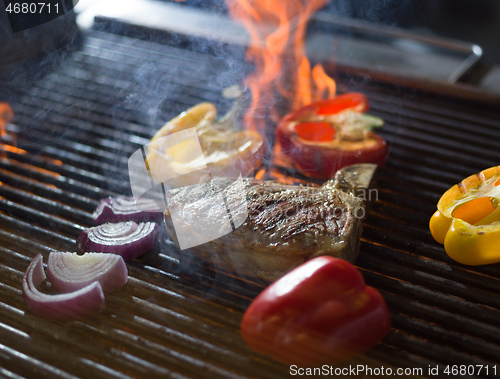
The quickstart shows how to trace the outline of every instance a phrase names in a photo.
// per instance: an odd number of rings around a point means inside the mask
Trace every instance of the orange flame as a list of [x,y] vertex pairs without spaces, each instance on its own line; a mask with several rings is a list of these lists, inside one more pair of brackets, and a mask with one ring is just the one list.
[[14,115],[14,113],[12,107],[7,103],[0,103],[0,137],[6,139],[7,135],[5,127],[12,119]]
[[[12,107],[7,103],[0,103],[0,139],[5,140],[8,138],[6,129],[6,125],[11,121],[14,116],[14,113]],[[6,150],[5,146],[8,146],[3,144],[1,145],[5,147],[1,149],[0,150],[0,157],[5,157],[5,151],[3,150]]]
[[305,53],[305,34],[308,21],[313,13],[325,5],[329,0],[290,0],[286,1],[266,0],[226,0],[229,11],[233,18],[243,23],[250,34],[251,44],[247,51],[247,60],[255,65],[255,72],[246,78],[246,83],[252,95],[252,101],[250,107],[245,116],[245,123],[248,128],[263,132],[266,121],[263,114],[270,112],[271,121],[278,122],[280,115],[276,108],[276,91],[282,96],[293,109],[323,98],[335,96],[336,87],[335,81],[326,74],[322,67],[318,64],[311,72],[311,65]]
[[321,64],[317,64],[312,71],[312,76],[317,87],[318,93],[318,98],[327,98],[335,96],[336,90],[336,82],[330,77],[326,74]]
[[11,145],[1,144],[0,145],[0,146],[3,151],[11,152],[17,154],[23,155],[27,153],[25,150],[21,149]]

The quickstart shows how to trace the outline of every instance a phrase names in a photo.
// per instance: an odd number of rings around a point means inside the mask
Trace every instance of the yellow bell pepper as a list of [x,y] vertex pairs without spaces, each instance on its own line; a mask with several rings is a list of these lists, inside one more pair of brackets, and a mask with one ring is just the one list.
[[500,262],[500,202],[500,165],[480,172],[465,179],[444,193],[437,204],[438,209],[430,219],[429,227],[432,235],[436,241],[444,245],[445,251],[451,258],[460,263],[470,265],[478,265],[496,263]]
[[[233,166],[239,169],[241,175],[246,176],[259,166],[267,151],[267,144],[262,136],[255,131],[247,130],[235,130],[233,126],[234,122],[232,112],[217,121],[217,109],[215,105],[205,102],[192,107],[166,123],[152,138],[147,151],[146,162],[152,176],[157,182],[162,182],[163,177],[178,177],[175,182],[175,186],[181,186],[193,184],[190,179],[183,175],[205,165],[220,166]],[[162,138],[190,128],[195,128],[203,155],[201,162],[199,155],[191,153],[197,149],[192,140],[187,140],[170,147],[166,150],[163,145]],[[199,170],[199,174],[202,178],[204,171]]]

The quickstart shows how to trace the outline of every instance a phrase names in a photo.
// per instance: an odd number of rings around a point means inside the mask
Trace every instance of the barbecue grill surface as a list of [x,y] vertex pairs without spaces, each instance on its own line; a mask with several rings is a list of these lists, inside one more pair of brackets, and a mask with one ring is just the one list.
[[[22,297],[21,279],[31,259],[39,252],[47,258],[50,250],[77,251],[75,239],[84,228],[92,225],[91,215],[99,200],[110,195],[130,193],[127,170],[128,157],[147,142],[161,123],[196,103],[210,100],[226,110],[229,104],[221,97],[221,59],[209,54],[98,31],[90,31],[78,51],[28,91],[19,101],[12,102],[16,115],[5,140],[5,156],[0,159],[0,374],[5,377],[48,378],[135,378],[158,377],[189,378],[288,378],[290,369],[248,349],[240,337],[239,324],[244,310],[265,285],[250,278],[241,278],[210,267],[188,255],[181,255],[167,238],[148,254],[127,263],[130,277],[125,287],[106,296],[107,307],[99,316],[75,322],[61,323],[44,320],[29,313]],[[378,171],[379,198],[364,225],[360,256],[357,263],[369,284],[382,291],[392,314],[393,326],[385,341],[365,355],[348,363],[379,367],[422,367],[426,377],[430,365],[494,365],[500,356],[500,265],[469,267],[452,262],[428,232],[428,221],[442,192],[460,180],[485,168],[499,164],[500,122],[495,108],[354,77],[339,75],[339,87],[344,91],[351,89],[364,92],[370,100],[371,113],[387,121],[380,133],[390,144],[390,156],[386,166]],[[228,75],[229,81],[238,82],[243,76]],[[8,137],[16,136],[17,145]]]

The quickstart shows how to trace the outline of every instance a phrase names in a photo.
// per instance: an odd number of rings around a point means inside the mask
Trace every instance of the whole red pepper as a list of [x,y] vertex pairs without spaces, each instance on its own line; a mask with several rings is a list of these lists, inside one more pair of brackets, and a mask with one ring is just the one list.
[[331,99],[315,102],[291,113],[284,117],[279,123],[276,130],[276,139],[285,155],[294,162],[296,168],[302,173],[307,176],[320,179],[331,179],[340,168],[357,163],[373,163],[379,165],[384,164],[388,154],[387,144],[381,137],[370,131],[373,127],[379,127],[383,125],[383,121],[378,118],[364,114],[368,108],[368,101],[362,93],[348,93]]
[[366,285],[360,272],[350,262],[327,256],[322,256],[308,261],[266,288],[251,304],[244,315],[241,326],[242,337],[251,348],[261,353],[270,355],[280,362],[301,366],[330,365],[346,360],[365,352],[374,346],[386,336],[390,328],[391,320],[387,306],[381,294],[375,289]]

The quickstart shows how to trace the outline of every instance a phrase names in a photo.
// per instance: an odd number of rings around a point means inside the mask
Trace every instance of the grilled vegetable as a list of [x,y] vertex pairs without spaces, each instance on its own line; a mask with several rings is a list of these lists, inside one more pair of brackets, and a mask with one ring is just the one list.
[[131,197],[119,196],[117,197],[111,197],[101,200],[93,215],[94,221],[96,225],[102,224],[108,222],[118,222],[133,221],[137,222],[152,221],[161,221],[164,208],[163,204],[159,204],[155,201],[150,199],[139,199],[135,200]]
[[289,114],[282,119],[276,128],[276,140],[280,144],[282,151],[295,165],[300,172],[309,177],[321,179],[328,179],[333,177],[336,171],[345,166],[360,163],[373,163],[380,166],[385,162],[388,152],[386,142],[380,137],[372,132],[371,129],[383,126],[383,120],[363,113],[368,109],[368,103],[366,97],[359,93],[350,93],[328,100],[318,101]]
[[78,290],[97,281],[99,282],[104,292],[111,292],[121,287],[127,282],[128,274],[126,266],[122,257],[116,254],[98,253],[86,253],[80,256],[76,253],[66,252],[51,252],[48,259],[47,268],[47,275],[52,287],[60,292],[70,292]]
[[76,320],[82,318],[95,315],[101,311],[105,306],[105,302],[104,295],[99,282],[95,281],[76,291],[63,294],[51,295],[40,292],[36,287],[40,285],[45,280],[46,276],[42,264],[42,255],[38,254],[30,264],[23,279],[23,295],[30,311],[39,316],[55,320],[64,321]]
[[351,358],[368,350],[384,338],[390,329],[390,315],[384,300],[376,289],[366,286],[360,272],[351,264],[343,260],[324,256],[308,261],[265,289],[250,305],[244,315],[241,326],[242,337],[251,348],[284,363],[305,366],[331,365]]
[[445,251],[453,259],[460,263],[472,265],[490,264],[500,262],[500,198],[500,165],[480,172],[465,179],[444,193],[437,204],[438,209],[430,219],[429,227],[432,235],[437,242],[444,244]]
[[[227,115],[221,120],[216,120],[217,110],[212,103],[201,103],[189,109],[167,123],[154,135],[148,148],[147,161],[148,167],[152,176],[157,182],[161,183],[165,177],[172,178],[199,171],[200,176],[205,175],[200,169],[206,165],[227,166],[236,166],[245,177],[258,166],[267,152],[267,145],[262,137],[254,131],[242,130],[235,130],[232,115]],[[165,143],[166,137],[195,127],[201,147],[202,155],[196,153],[197,149],[196,143],[191,139],[181,141],[173,146]],[[185,178],[178,178],[173,188],[194,183],[190,182],[182,183]]]
[[149,251],[158,243],[158,238],[161,230],[158,224],[152,222],[140,223],[138,224],[132,221],[117,223],[108,223],[86,229],[81,233],[77,239],[77,245],[81,251],[90,252],[103,252],[121,255],[125,260],[132,259]]

